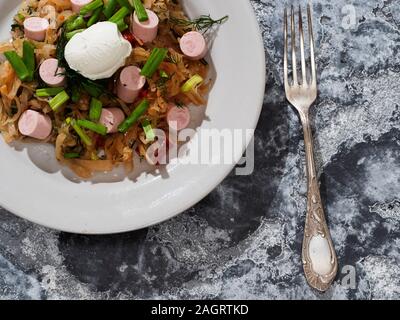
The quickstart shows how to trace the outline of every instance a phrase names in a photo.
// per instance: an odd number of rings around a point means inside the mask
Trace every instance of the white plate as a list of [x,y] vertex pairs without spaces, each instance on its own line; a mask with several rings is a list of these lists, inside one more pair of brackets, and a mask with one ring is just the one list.
[[[18,145],[12,148],[0,140],[0,205],[19,216],[39,224],[52,228],[70,232],[91,234],[114,233],[138,229],[161,222],[174,216],[194,205],[215,188],[233,168],[233,164],[203,165],[169,165],[164,173],[141,173],[123,179],[117,171],[114,175],[96,177],[93,181],[80,182],[74,180],[68,169],[61,168],[54,159],[52,147],[38,144]],[[185,0],[184,4],[190,18],[210,13],[212,17],[220,17],[228,14],[231,18],[219,30],[212,47],[211,55],[216,77],[214,86],[210,94],[205,119],[199,128],[234,129],[255,129],[262,106],[265,82],[265,61],[263,44],[256,18],[248,0]],[[0,39],[7,39],[12,19],[20,1],[0,0]],[[236,147],[235,159],[239,160],[247,145],[244,141]]]

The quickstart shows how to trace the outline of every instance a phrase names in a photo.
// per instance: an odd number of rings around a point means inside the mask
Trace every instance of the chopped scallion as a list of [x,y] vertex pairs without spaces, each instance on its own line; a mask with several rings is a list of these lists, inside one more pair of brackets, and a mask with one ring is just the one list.
[[197,74],[192,77],[181,87],[181,91],[184,93],[190,92],[192,90],[198,85],[203,82],[203,78],[199,75],[198,76]]
[[77,15],[72,15],[64,22],[63,26],[64,30],[72,30],[72,25],[77,17],[79,16]]
[[91,121],[85,120],[77,120],[77,125],[79,125],[81,127],[88,129],[101,135],[106,135],[107,133],[107,129],[104,125],[96,123]]
[[146,136],[147,141],[154,141],[155,137],[155,134],[151,125],[151,124],[148,119],[145,119],[142,123],[142,125],[144,132]]
[[95,10],[94,11],[92,15],[88,21],[87,26],[88,27],[92,26],[93,25],[99,21],[101,13],[102,13],[103,7],[103,5]]
[[87,146],[91,146],[93,143],[91,139],[78,124],[77,124],[75,119],[67,118],[66,121],[67,124],[72,126],[72,127],[81,139]]
[[37,89],[36,92],[36,96],[39,97],[52,97],[57,95],[61,92],[64,91],[64,88],[60,87],[56,88],[47,88]]
[[86,22],[83,17],[84,16],[76,16],[78,17],[74,17],[71,21],[68,20],[66,24],[65,29],[68,33],[69,32],[79,29],[82,29],[86,27]]
[[24,22],[25,18],[25,16],[23,14],[19,13],[17,14],[17,18],[18,18],[20,22]]
[[151,78],[161,64],[165,58],[168,52],[168,50],[164,48],[154,48],[152,51],[150,56],[143,68],[141,72],[141,75]]
[[8,52],[4,52],[4,57],[5,56],[12,66],[17,75],[21,81],[25,81],[30,78],[30,73],[28,69],[24,63],[21,57],[14,51],[6,51]]
[[121,19],[116,22],[116,23],[120,32],[122,32],[129,28],[129,26],[125,23],[124,19]]
[[134,8],[139,21],[142,22],[147,21],[149,18],[146,10],[142,2],[142,0],[133,0]]
[[99,121],[102,111],[102,102],[99,100],[95,98],[92,98],[90,103],[90,107],[89,116],[90,120],[95,121]]
[[103,11],[103,13],[107,19],[111,18],[112,16],[115,12],[117,5],[117,0],[109,0],[105,5]]
[[148,100],[147,99],[143,99],[136,107],[129,117],[127,117],[124,122],[122,122],[118,128],[119,132],[124,133],[126,133],[133,125],[147,110],[150,104]]
[[87,29],[79,29],[77,30],[76,30],[66,33],[66,37],[68,41],[72,39],[72,37],[79,33],[83,32],[83,31]]
[[131,12],[133,12],[133,8],[130,3],[129,0],[117,0],[117,1],[121,7],[125,7],[126,8]]
[[59,93],[53,98],[49,101],[49,104],[51,108],[54,112],[57,112],[62,105],[68,101],[70,97],[69,96],[64,90]]
[[84,16],[93,11],[103,6],[103,0],[95,0],[81,8],[80,13],[80,15]]
[[23,61],[29,73],[29,77],[26,81],[33,81],[35,69],[36,67],[35,52],[34,54],[35,47],[29,42],[24,40],[23,45]]
[[117,23],[119,21],[124,19],[130,12],[126,7],[121,7],[108,21],[115,23]]

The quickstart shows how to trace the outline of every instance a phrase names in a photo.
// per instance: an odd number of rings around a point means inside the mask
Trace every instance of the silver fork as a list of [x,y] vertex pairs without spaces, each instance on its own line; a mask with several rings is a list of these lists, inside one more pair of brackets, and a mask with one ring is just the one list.
[[292,66],[292,76],[293,80],[289,84],[288,63],[288,14],[286,8],[284,15],[284,78],[286,97],[299,113],[303,128],[306,157],[307,176],[308,184],[307,209],[305,227],[302,249],[302,258],[303,266],[306,278],[310,286],[320,291],[325,291],[329,288],[337,273],[337,258],[326,221],[320,194],[315,165],[313,141],[310,123],[309,113],[310,107],[317,98],[317,73],[314,52],[314,44],[311,9],[309,4],[307,8],[310,49],[310,67],[309,76],[307,80],[307,69],[305,57],[303,25],[301,9],[299,6],[299,35],[301,62],[301,83],[297,73],[296,47],[295,16],[293,6],[291,8],[291,44]]

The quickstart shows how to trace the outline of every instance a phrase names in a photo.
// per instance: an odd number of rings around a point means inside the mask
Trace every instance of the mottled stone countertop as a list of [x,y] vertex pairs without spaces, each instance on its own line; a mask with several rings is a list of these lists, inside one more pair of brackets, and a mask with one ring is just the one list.
[[[285,1],[253,0],[267,52],[268,76],[264,105],[255,140],[256,161],[254,174],[250,176],[231,175],[206,198],[187,212],[172,220],[145,230],[112,236],[85,236],[55,232],[20,219],[2,209],[0,216],[0,299],[23,298],[82,298],[89,299],[112,298],[182,298],[304,299],[345,299],[400,298],[400,85],[400,2],[396,0],[355,0],[352,7],[346,6],[348,1],[315,0],[313,5],[316,25],[320,79],[320,95],[312,114],[315,132],[317,166],[320,173],[321,188],[340,265],[338,276],[331,289],[324,294],[315,293],[307,285],[303,276],[300,256],[306,198],[306,185],[302,133],[297,115],[284,99],[282,87],[282,14]],[[345,276],[354,271],[355,284],[350,285]]]

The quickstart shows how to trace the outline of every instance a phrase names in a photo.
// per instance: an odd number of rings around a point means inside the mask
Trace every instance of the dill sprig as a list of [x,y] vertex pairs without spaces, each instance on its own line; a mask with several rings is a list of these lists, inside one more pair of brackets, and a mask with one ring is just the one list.
[[227,15],[221,18],[216,20],[212,19],[210,15],[201,15],[201,16],[193,20],[187,19],[182,19],[171,17],[170,18],[170,22],[178,26],[186,27],[190,27],[193,28],[198,31],[203,31],[203,33],[207,33],[210,29],[216,25],[220,25],[226,22],[229,18],[229,16]]
[[61,29],[60,31],[60,35],[58,39],[56,50],[56,57],[59,63],[59,67],[63,67],[64,68],[68,67],[68,64],[66,63],[65,56],[65,47],[68,41],[66,37],[66,33],[64,29]]

